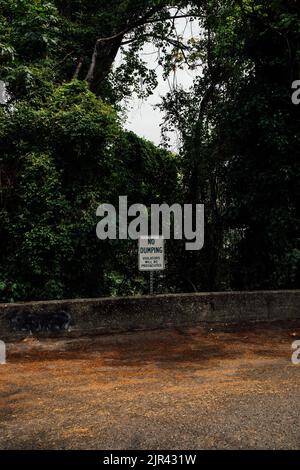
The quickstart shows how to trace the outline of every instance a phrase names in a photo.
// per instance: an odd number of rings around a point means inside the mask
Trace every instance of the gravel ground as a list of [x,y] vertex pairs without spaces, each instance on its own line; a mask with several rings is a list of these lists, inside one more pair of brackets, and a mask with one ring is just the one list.
[[154,450],[209,449],[300,449],[300,367],[291,364],[291,343],[300,337],[300,322],[287,322],[238,326],[218,325],[212,327],[199,327],[153,331],[75,339],[45,340],[39,341],[33,338],[7,345],[7,364],[0,367],[0,449],[150,449]]

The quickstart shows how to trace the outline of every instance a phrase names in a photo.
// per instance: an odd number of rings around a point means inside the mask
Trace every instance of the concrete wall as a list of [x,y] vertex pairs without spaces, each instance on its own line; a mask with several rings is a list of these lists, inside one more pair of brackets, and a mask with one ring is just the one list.
[[300,319],[300,290],[295,291],[274,291],[211,293],[164,295],[123,298],[111,298],[39,302],[8,304],[0,304],[0,338],[6,340],[28,336],[30,331],[39,336],[66,335],[74,336],[89,333],[108,333],[144,329],[152,329],[171,326],[190,325],[205,322],[240,322],[286,320]]

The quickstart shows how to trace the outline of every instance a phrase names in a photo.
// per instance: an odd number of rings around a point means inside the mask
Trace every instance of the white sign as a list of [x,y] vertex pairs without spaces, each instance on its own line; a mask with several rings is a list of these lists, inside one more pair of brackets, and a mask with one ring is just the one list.
[[164,254],[164,240],[162,237],[154,236],[152,237],[148,236],[144,236],[139,239],[139,271],[159,271],[165,269]]

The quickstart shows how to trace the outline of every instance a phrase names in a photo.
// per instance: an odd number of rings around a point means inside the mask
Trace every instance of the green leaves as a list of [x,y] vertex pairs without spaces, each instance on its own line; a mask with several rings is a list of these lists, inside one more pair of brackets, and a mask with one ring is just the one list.
[[[175,156],[134,135],[122,130],[115,110],[88,90],[86,82],[74,81],[55,88],[42,108],[26,100],[0,110],[0,165],[1,181],[0,204],[0,236],[3,248],[0,253],[0,280],[3,284],[0,293],[1,301],[72,297],[83,297],[136,292],[144,287],[136,272],[136,245],[128,249],[128,244],[112,248],[111,244],[99,243],[96,236],[96,209],[101,202],[117,203],[119,195],[128,194],[133,201],[143,201],[148,205],[156,200],[160,202],[176,193],[177,185],[176,160]],[[122,283],[115,279],[123,279]]]
[[[119,194],[127,194],[130,202],[153,203],[200,202],[206,205],[206,243],[203,252],[191,256],[176,246],[176,263],[172,261],[172,243],[170,247],[168,285],[171,290],[207,290],[237,288],[245,289],[293,287],[299,283],[299,218],[295,207],[299,175],[299,109],[291,104],[291,81],[299,78],[300,41],[299,10],[297,2],[252,0],[232,1],[210,1],[117,0],[113,2],[77,0],[0,0],[0,79],[6,82],[11,103],[0,107],[0,235],[4,249],[0,253],[0,294],[2,300],[128,294],[144,291],[144,283],[136,271],[136,246],[131,243],[99,243],[95,237],[96,207],[103,202],[117,203]],[[175,90],[164,99],[162,108],[166,111],[165,131],[178,130],[183,140],[179,157],[161,149],[129,132],[123,131],[116,109],[122,110],[122,99],[136,91],[144,98],[150,95],[157,84],[156,74],[139,55],[146,41],[151,41],[158,49],[158,65],[162,66],[166,77],[187,63],[198,75],[190,91]],[[199,37],[192,33],[188,42],[174,29],[174,12],[181,14],[189,12],[200,25]],[[100,40],[97,51],[98,81],[89,91],[86,80],[96,42]],[[116,70],[112,66],[123,43],[123,63]]]
[[299,109],[291,104],[291,81],[298,78],[300,38],[299,29],[299,5],[294,2],[275,1],[271,2],[244,0],[240,2],[209,2],[203,26],[203,41],[199,46],[199,56],[205,63],[189,92],[178,91],[169,95],[163,102],[167,117],[166,130],[177,128],[182,136],[182,166],[183,180],[186,187],[185,197],[194,197],[204,203],[206,208],[206,243],[203,251],[187,268],[187,275],[193,276],[193,281],[199,289],[234,288],[240,289],[287,288],[299,286],[300,261],[290,254],[298,250],[300,229],[297,205],[299,178]]

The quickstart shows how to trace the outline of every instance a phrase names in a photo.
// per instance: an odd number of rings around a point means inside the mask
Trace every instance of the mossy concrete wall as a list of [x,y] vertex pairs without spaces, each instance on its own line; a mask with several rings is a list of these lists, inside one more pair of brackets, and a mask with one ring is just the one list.
[[133,297],[33,302],[27,303],[0,304],[0,339],[6,340],[25,337],[31,332],[35,335],[46,336],[94,334],[100,334],[136,330],[163,328],[171,326],[190,325],[201,323],[217,322],[228,323],[260,321],[291,320],[300,319],[300,290],[288,291],[231,292],[221,293],[210,293],[163,295]]

